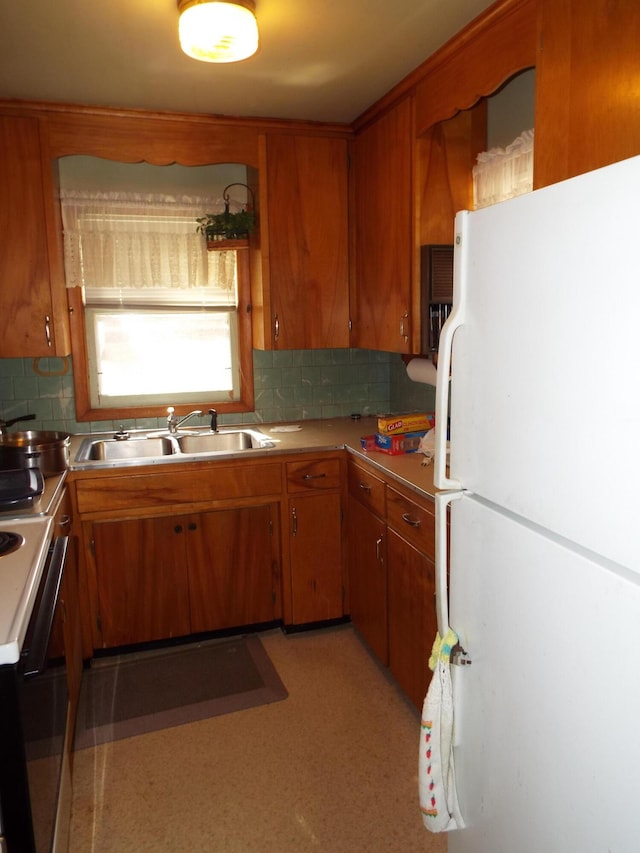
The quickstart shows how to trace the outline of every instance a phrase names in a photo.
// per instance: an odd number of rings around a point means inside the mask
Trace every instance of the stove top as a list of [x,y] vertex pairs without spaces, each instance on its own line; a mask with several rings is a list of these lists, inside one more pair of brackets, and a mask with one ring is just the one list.
[[35,515],[29,517],[12,519],[0,518],[0,537],[7,537],[13,545],[11,549],[0,556],[0,664],[14,663],[18,661],[46,559],[53,528],[53,517]]
[[0,504],[0,528],[5,530],[10,528],[6,520],[10,518],[26,518],[42,516],[50,513],[64,486],[66,478],[66,472],[59,474],[44,479],[44,488],[42,493],[21,505]]
[[0,530],[0,557],[11,554],[24,544],[24,537],[20,534],[13,531]]

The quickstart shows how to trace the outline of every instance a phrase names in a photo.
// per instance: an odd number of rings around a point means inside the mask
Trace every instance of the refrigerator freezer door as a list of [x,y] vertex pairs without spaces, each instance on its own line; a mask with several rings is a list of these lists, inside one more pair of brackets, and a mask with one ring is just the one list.
[[640,572],[640,533],[634,489],[640,481],[640,396],[637,379],[640,362],[640,241],[639,236],[640,156],[479,211],[457,214],[454,309],[464,300],[464,323],[453,336],[451,406],[451,441],[450,476],[463,487],[619,563]]
[[454,668],[455,760],[460,807],[467,829],[449,834],[449,853],[604,853],[637,853],[640,836],[640,811],[637,800],[640,787],[640,669],[637,658],[640,641],[640,579],[632,572],[617,574],[611,564],[593,562],[581,551],[466,495],[451,505],[451,623],[473,664]]

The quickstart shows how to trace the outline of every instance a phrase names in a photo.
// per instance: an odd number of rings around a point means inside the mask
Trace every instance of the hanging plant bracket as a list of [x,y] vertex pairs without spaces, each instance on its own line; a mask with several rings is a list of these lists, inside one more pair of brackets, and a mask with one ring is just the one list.
[[[198,224],[196,231],[204,235],[207,241],[208,248],[220,248],[217,244],[231,240],[246,240],[251,232],[255,229],[256,224],[255,207],[255,197],[252,189],[246,184],[235,182],[226,186],[223,192],[224,211],[216,214],[209,213],[195,220]],[[230,197],[227,191],[234,186],[243,186],[251,197],[251,203],[246,203],[244,211],[230,212]]]

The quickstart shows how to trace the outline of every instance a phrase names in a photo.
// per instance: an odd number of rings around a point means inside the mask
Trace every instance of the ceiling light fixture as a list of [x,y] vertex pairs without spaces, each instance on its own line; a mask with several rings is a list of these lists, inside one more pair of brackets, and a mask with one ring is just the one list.
[[178,0],[179,20],[179,37],[182,50],[189,56],[201,61],[219,63],[228,63],[245,59],[253,55],[258,47],[258,30],[255,14],[255,3],[251,0],[229,0],[222,2],[215,0]]

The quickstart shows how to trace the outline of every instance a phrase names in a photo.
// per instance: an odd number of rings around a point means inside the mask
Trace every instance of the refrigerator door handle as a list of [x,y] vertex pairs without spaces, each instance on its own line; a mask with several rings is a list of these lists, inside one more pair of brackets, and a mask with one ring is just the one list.
[[450,379],[453,338],[456,330],[465,322],[467,265],[465,234],[469,212],[461,211],[456,214],[455,225],[454,263],[453,278],[453,309],[443,326],[439,337],[436,389],[436,418],[434,456],[434,485],[440,489],[459,489],[463,486],[459,481],[448,476],[446,470],[447,417],[449,409]]
[[464,493],[460,491],[438,492],[435,496],[435,517],[436,521],[435,534],[435,566],[436,608],[438,633],[441,637],[445,637],[449,630],[448,593],[448,552],[447,513],[448,505],[453,501],[460,499]]

